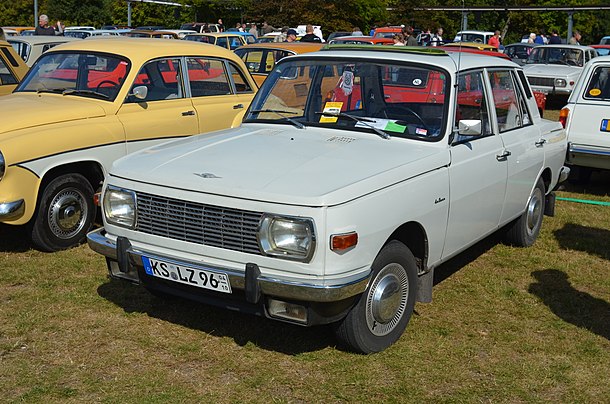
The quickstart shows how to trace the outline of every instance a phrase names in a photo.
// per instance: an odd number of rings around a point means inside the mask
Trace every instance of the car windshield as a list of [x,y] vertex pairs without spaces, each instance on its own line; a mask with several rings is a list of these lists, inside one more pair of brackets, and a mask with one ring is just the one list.
[[129,60],[113,55],[93,53],[73,53],[64,52],[60,53],[51,53],[43,54],[26,76],[15,92],[47,92],[75,96],[90,97],[113,101],[116,97],[129,71],[130,65]]
[[527,63],[530,64],[554,64],[583,67],[584,62],[583,51],[579,49],[551,47],[542,46],[534,48],[528,58]]
[[442,138],[446,124],[449,79],[445,72],[436,68],[419,65],[398,64],[394,62],[319,59],[295,60],[286,59],[275,67],[256,96],[243,122],[263,122],[293,125],[300,128],[310,126],[371,132],[387,137],[406,137],[432,141]]

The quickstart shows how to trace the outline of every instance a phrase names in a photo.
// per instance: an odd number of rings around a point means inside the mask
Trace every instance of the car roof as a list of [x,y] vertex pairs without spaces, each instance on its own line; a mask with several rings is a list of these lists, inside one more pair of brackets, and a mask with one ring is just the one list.
[[242,46],[236,49],[264,49],[285,50],[300,53],[310,52],[321,49],[325,44],[321,43],[309,42],[268,42],[264,43],[255,43]]
[[80,38],[60,36],[12,36],[6,39],[11,42],[24,42],[33,45],[39,44],[54,43],[62,43],[67,42],[80,41]]
[[79,51],[97,51],[120,55],[125,57],[131,60],[135,63],[140,63],[156,57],[165,56],[173,56],[204,55],[221,57],[241,63],[241,59],[231,51],[219,46],[191,41],[173,40],[164,41],[154,38],[133,38],[121,36],[106,38],[94,38],[83,41],[77,43],[71,42],[56,46],[46,52]]
[[358,45],[326,45],[320,52],[308,53],[291,57],[291,59],[296,58],[308,58],[319,57],[357,59],[372,59],[388,61],[424,63],[428,63],[445,69],[449,71],[456,71],[458,65],[461,70],[484,67],[496,67],[501,66],[513,68],[519,67],[508,59],[497,57],[491,57],[479,53],[461,52],[449,52],[432,47],[382,46]]
[[580,45],[562,44],[544,44],[546,45],[541,45],[542,48],[563,48],[578,49],[582,50],[587,49],[595,49],[589,46]]

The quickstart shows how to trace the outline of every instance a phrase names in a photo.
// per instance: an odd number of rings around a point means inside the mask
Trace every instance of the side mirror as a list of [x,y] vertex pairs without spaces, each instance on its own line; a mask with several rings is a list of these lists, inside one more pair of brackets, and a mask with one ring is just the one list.
[[459,120],[458,125],[458,132],[460,135],[473,136],[480,136],[482,133],[482,124],[481,120]]
[[142,100],[146,98],[148,93],[148,88],[145,86],[138,86],[134,88],[133,87],[133,92],[127,95],[129,96],[133,96],[138,99]]

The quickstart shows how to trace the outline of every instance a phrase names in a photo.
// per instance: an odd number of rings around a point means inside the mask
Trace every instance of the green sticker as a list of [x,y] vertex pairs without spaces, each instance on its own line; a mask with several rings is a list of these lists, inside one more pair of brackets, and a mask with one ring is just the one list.
[[385,130],[396,132],[403,133],[406,131],[407,127],[403,125],[400,125],[394,122],[388,122],[385,128]]

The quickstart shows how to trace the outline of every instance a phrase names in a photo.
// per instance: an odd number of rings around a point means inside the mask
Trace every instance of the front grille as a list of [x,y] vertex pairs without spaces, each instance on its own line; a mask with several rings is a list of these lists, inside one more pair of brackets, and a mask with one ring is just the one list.
[[256,233],[263,215],[262,213],[202,204],[163,197],[137,192],[137,224],[136,229],[144,233],[210,246],[253,254],[261,255],[256,238]]
[[554,78],[540,77],[528,77],[528,80],[531,85],[543,86],[552,87],[554,86]]

